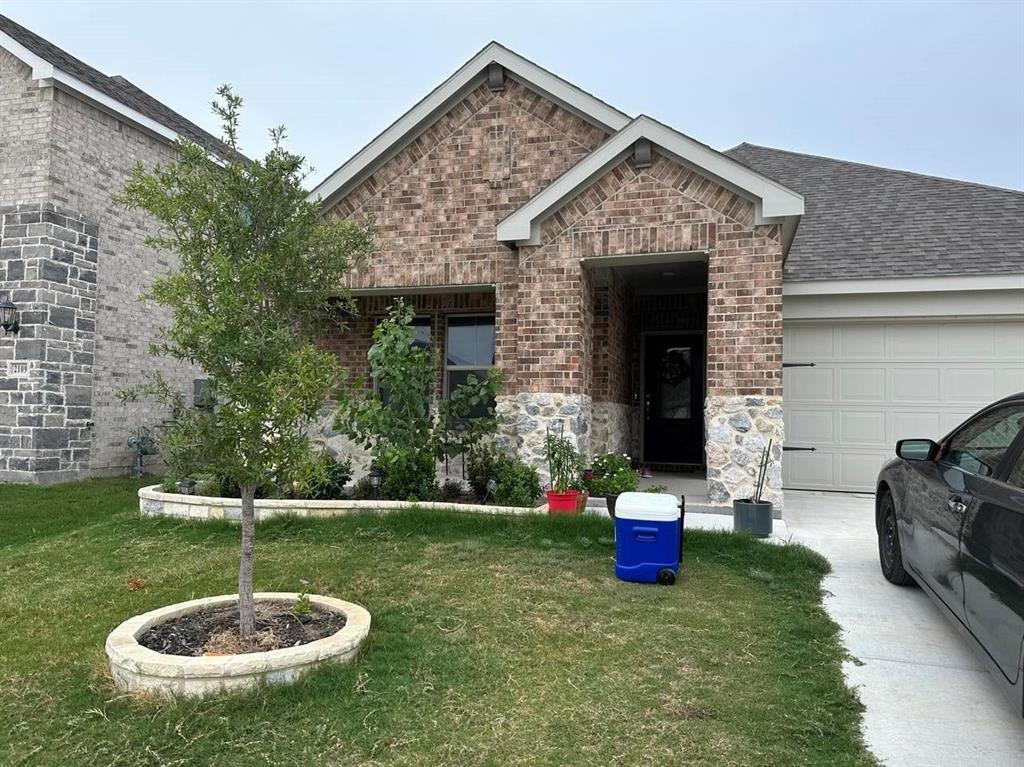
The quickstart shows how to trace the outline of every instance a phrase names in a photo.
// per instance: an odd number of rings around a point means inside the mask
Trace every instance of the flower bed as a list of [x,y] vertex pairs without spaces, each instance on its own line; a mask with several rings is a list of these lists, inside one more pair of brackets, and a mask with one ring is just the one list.
[[[375,500],[326,500],[256,499],[255,504],[256,521],[263,521],[277,516],[288,515],[311,518],[341,516],[368,510],[385,511],[406,508],[415,508],[485,514],[521,514],[542,513],[547,510],[546,504],[534,508],[447,502],[418,502]],[[142,488],[138,492],[140,510],[144,516],[163,516],[201,520],[224,520],[239,521],[241,517],[241,499],[178,494],[162,492],[157,484]]]
[[[137,639],[152,627],[213,606],[237,603],[238,595],[225,595],[184,602],[141,614],[122,623],[108,636],[105,647],[116,686],[121,690],[147,693],[165,697],[202,697],[232,691],[251,689],[263,684],[290,684],[311,668],[325,662],[344,662],[352,659],[369,632],[371,615],[359,605],[323,596],[309,595],[310,604],[317,610],[341,612],[345,617],[345,626],[333,635],[294,647],[261,652],[203,657],[164,654],[142,646]],[[254,594],[255,602],[278,601],[294,602],[300,596],[295,593],[268,592]]]

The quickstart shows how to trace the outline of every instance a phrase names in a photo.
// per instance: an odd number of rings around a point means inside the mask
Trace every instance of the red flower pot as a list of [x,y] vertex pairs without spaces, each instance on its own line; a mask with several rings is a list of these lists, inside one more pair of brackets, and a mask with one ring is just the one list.
[[554,514],[561,513],[576,514],[579,491],[575,489],[571,489],[564,492],[545,491],[548,503],[549,513]]

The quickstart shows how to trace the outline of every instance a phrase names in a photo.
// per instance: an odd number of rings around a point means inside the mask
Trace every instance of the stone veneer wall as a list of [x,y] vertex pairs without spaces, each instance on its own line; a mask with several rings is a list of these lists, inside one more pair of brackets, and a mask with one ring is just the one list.
[[541,475],[542,484],[547,485],[550,480],[545,454],[545,438],[550,428],[568,439],[585,456],[590,456],[590,428],[592,420],[592,402],[588,395],[570,394],[551,392],[520,392],[513,395],[502,395],[498,397],[496,408],[499,422],[498,446],[519,457],[524,461],[536,467]]
[[91,444],[93,373],[95,334],[98,226],[73,211],[47,203],[30,203],[0,208],[0,292],[7,290],[18,307],[22,328],[18,336],[0,338],[0,481],[66,481],[88,468]]
[[778,511],[782,509],[783,502],[781,464],[784,433],[781,396],[716,396],[707,400],[706,409],[708,499],[711,504],[726,504],[735,499],[751,497],[756,484],[762,452],[771,440],[772,445],[763,498],[772,502]]
[[629,405],[617,402],[594,402],[592,406],[592,415],[593,421],[591,442],[594,456],[610,452],[637,455],[633,450],[633,408]]

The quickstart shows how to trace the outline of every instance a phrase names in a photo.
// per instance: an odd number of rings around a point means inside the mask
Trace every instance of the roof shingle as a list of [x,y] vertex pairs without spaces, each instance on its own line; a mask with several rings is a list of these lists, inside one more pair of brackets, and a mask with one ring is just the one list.
[[805,212],[793,242],[785,268],[785,279],[790,282],[801,281],[1024,273],[1024,193],[972,183],[911,173],[743,143],[724,152],[729,156],[805,195]]

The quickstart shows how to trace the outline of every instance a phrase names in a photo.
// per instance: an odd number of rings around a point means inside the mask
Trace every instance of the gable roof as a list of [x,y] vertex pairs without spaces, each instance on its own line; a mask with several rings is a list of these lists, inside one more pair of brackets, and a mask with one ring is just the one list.
[[665,153],[685,165],[714,180],[731,191],[755,203],[755,224],[777,223],[788,224],[789,235],[804,210],[803,198],[780,183],[721,153],[645,115],[640,115],[590,154],[500,223],[497,228],[497,240],[522,244],[539,244],[539,225],[543,219],[629,155],[637,141],[646,139]]
[[786,282],[802,281],[1024,273],[1024,193],[1016,191],[743,143],[724,154],[806,195],[806,210],[785,265]]
[[189,139],[220,156],[230,156],[236,153],[220,140],[165,105],[121,76],[108,76],[5,16],[0,15],[0,46],[8,50],[16,57],[32,67],[34,79],[51,79],[149,130],[170,140],[180,136]]
[[496,42],[492,41],[447,79],[319,184],[310,194],[310,199],[326,202],[349,191],[384,162],[403,148],[453,103],[486,80],[489,66],[494,63],[504,68],[505,74],[519,81],[582,118],[614,134],[630,122],[629,116]]

